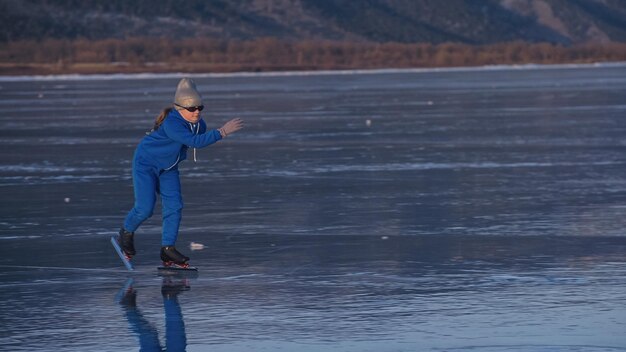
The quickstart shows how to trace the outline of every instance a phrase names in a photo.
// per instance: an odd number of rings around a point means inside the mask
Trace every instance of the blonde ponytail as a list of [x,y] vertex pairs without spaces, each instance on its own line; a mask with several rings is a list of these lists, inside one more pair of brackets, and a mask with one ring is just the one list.
[[158,129],[162,124],[167,116],[171,111],[173,108],[174,107],[170,107],[163,109],[161,113],[156,117],[153,128],[152,128],[151,132],[158,130]]

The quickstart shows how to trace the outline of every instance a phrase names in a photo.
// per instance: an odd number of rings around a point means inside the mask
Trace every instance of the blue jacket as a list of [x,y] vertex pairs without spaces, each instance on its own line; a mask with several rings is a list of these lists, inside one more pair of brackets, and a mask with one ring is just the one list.
[[185,120],[177,110],[172,109],[165,119],[160,127],[143,138],[139,144],[136,151],[136,157],[141,157],[146,161],[154,165],[161,170],[168,170],[174,167],[181,161],[186,159],[188,147],[197,148],[201,148],[212,144],[222,139],[221,135],[218,130],[213,130],[207,131],[206,124],[201,118],[198,123],[193,124]]

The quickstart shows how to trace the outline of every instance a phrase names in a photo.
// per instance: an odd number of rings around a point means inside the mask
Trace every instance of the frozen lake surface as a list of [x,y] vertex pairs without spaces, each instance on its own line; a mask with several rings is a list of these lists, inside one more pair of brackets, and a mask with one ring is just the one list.
[[[116,351],[121,350],[230,351],[626,351],[626,65],[613,65],[287,74],[194,75],[208,108],[202,114],[210,127],[218,127],[232,117],[243,117],[247,128],[224,141],[198,152],[198,162],[186,161],[180,166],[185,206],[178,246],[200,269],[198,276],[157,276],[160,235],[160,210],[139,229],[136,238],[136,272],[126,272],[108,242],[133,204],[130,171],[133,149],[160,110],[172,100],[179,75],[24,77],[0,78],[0,246],[0,323],[0,351]],[[204,249],[191,251],[190,242],[204,243]]]

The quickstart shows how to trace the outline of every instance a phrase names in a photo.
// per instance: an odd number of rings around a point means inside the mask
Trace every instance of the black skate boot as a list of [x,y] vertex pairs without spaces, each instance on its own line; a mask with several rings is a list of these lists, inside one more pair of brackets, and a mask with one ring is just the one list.
[[165,246],[161,248],[160,256],[164,267],[168,267],[173,266],[183,268],[188,268],[189,264],[186,262],[190,259],[179,252],[178,252],[174,246]]
[[134,233],[126,231],[124,228],[121,228],[119,234],[118,239],[118,243],[126,256],[129,259],[136,254],[134,246]]

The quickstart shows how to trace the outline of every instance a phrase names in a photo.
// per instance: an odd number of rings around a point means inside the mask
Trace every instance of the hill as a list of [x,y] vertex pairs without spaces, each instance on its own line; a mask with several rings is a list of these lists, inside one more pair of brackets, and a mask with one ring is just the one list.
[[172,38],[205,38],[225,40],[252,40],[264,37],[271,37],[286,41],[321,40],[356,42],[440,43],[451,42],[475,45],[516,41],[557,43],[566,45],[584,43],[626,42],[626,1],[618,0],[350,0],[134,0],[0,0],[0,41],[4,43],[21,40],[70,39],[84,38],[89,40],[116,39],[139,37]]

